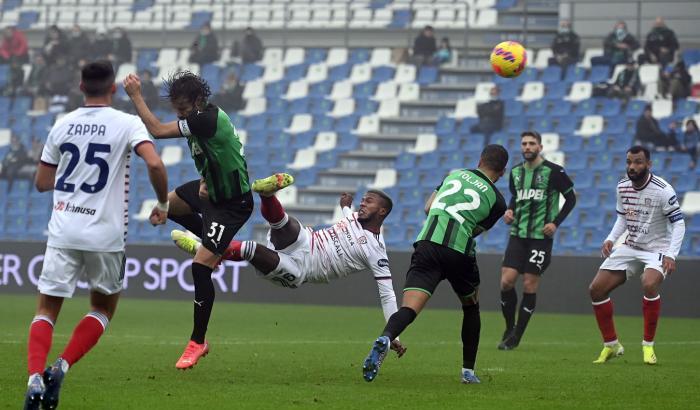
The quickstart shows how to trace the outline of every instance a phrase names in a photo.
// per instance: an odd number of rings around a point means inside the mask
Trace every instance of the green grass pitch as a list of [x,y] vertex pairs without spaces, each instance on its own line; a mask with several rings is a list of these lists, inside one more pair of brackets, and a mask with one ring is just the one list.
[[[174,366],[188,338],[191,327],[191,303],[186,301],[152,301],[124,298],[115,319],[97,347],[68,373],[61,395],[61,408],[68,409],[352,409],[453,409],[630,408],[698,408],[700,404],[700,319],[661,318],[657,340],[658,365],[654,367],[642,364],[641,343],[642,317],[617,317],[617,328],[627,354],[602,366],[590,364],[602,348],[593,316],[536,314],[519,349],[503,353],[495,348],[503,326],[499,312],[482,312],[482,337],[477,369],[482,385],[460,385],[461,349],[460,338],[461,310],[432,310],[428,308],[401,337],[409,350],[403,358],[388,357],[376,381],[367,384],[361,377],[361,364],[373,340],[384,327],[380,308],[240,304],[220,302],[216,303],[208,335],[212,351],[192,371],[177,371]],[[33,296],[0,296],[1,327],[0,340],[0,409],[20,409],[26,384],[26,337],[35,304]],[[85,297],[66,301],[55,332],[50,361],[62,350],[73,327],[88,307]]]

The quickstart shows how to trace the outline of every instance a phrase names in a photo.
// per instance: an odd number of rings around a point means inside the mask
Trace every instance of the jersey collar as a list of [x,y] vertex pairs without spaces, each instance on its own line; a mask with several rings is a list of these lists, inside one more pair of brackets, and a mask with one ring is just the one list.
[[[643,186],[639,188],[635,187],[634,183],[631,184],[634,190],[639,191],[643,190],[648,186],[652,179],[654,175],[650,172],[649,173],[648,178],[647,180]],[[630,182],[632,182],[631,180]]]

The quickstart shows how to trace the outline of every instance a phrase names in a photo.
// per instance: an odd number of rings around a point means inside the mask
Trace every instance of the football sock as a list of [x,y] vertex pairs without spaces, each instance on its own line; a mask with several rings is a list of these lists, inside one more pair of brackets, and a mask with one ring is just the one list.
[[520,306],[516,328],[517,336],[521,338],[524,333],[530,319],[534,312],[536,304],[536,293],[523,293],[523,297]]
[[71,367],[84,356],[89,350],[95,346],[106,329],[109,323],[107,316],[99,312],[94,311],[87,314],[78,324],[74,330],[69,342],[61,356]]
[[51,348],[54,323],[49,317],[42,315],[38,315],[34,317],[30,327],[28,345],[28,371],[30,375],[43,372],[47,356]]
[[244,241],[232,240],[223,255],[222,258],[227,260],[240,261],[244,260],[251,261],[255,255],[255,251],[257,246],[256,242],[252,241]]
[[192,264],[192,272],[195,290],[194,311],[194,324],[191,336],[191,340],[199,344],[203,344],[215,297],[215,289],[211,277],[212,269],[202,264],[196,262]]
[[653,343],[656,331],[658,320],[660,313],[660,295],[655,296],[657,297],[651,298],[643,297],[643,307],[644,329],[644,337],[643,341],[649,343]]
[[602,336],[605,343],[617,342],[617,338],[613,318],[613,304],[610,298],[604,300],[599,302],[593,302],[593,307],[597,322]]
[[174,215],[169,213],[167,218],[180,225],[189,231],[201,238],[202,233],[203,229],[203,223],[202,218],[199,214],[195,213],[190,214],[186,215]]
[[400,335],[414,320],[418,314],[414,310],[408,307],[401,307],[398,311],[393,314],[389,319],[381,336],[387,336],[392,341]]
[[271,224],[272,229],[279,229],[287,223],[288,217],[276,196],[261,196],[261,213],[264,219]]
[[508,289],[510,290],[501,291],[501,307],[507,330],[513,329],[515,325],[515,319],[517,303],[517,294],[514,288]]
[[475,362],[477,354],[480,337],[480,332],[481,326],[479,304],[477,304],[462,306],[463,314],[463,320],[461,333],[461,337],[463,345],[463,368],[470,369],[474,369]]

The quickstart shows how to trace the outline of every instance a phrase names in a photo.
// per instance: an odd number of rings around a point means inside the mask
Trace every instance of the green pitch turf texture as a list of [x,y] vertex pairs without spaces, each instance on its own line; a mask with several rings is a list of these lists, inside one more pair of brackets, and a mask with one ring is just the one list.
[[[373,340],[384,327],[380,308],[364,308],[216,303],[208,334],[212,351],[193,370],[177,371],[174,366],[187,341],[191,327],[191,301],[152,301],[123,298],[116,316],[100,343],[68,373],[61,395],[60,409],[378,409],[442,409],[629,408],[684,409],[700,407],[700,320],[661,318],[656,347],[658,366],[643,365],[641,347],[642,317],[617,317],[617,327],[627,354],[604,365],[592,365],[601,347],[593,315],[535,314],[522,345],[514,351],[497,351],[496,346],[503,327],[500,313],[482,312],[482,337],[477,369],[482,385],[460,385],[461,351],[460,337],[461,311],[427,309],[401,337],[409,352],[401,359],[388,356],[377,379],[369,384],[361,378],[361,365]],[[0,409],[20,409],[26,384],[26,338],[35,303],[33,297],[1,295],[0,300],[1,323],[0,344]],[[55,331],[51,362],[63,348],[73,327],[86,311],[86,298],[67,299]]]

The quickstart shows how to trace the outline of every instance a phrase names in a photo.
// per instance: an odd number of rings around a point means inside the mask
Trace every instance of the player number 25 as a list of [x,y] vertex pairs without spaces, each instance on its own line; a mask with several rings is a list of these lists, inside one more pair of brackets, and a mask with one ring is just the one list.
[[[96,184],[81,183],[80,190],[90,194],[100,192],[106,185],[109,174],[109,163],[103,158],[95,155],[98,153],[111,153],[111,146],[107,144],[90,143],[85,154],[84,162],[89,165],[94,165],[98,167],[99,172]],[[71,143],[64,143],[60,145],[59,150],[61,154],[70,153],[70,159],[63,174],[57,179],[55,187],[56,191],[75,192],[75,184],[66,181],[74,171],[80,160],[81,153],[78,147]]]
[[480,196],[475,190],[468,188],[464,189],[463,194],[472,200],[469,202],[460,202],[453,205],[447,206],[447,204],[440,201],[444,198],[450,196],[459,192],[462,187],[461,181],[453,180],[448,183],[449,187],[437,196],[430,208],[441,209],[449,214],[461,224],[465,221],[465,218],[458,213],[461,211],[469,211],[477,209],[480,205]]
[[531,250],[532,254],[529,260],[530,263],[538,264],[542,264],[544,262],[546,253],[543,251]]

